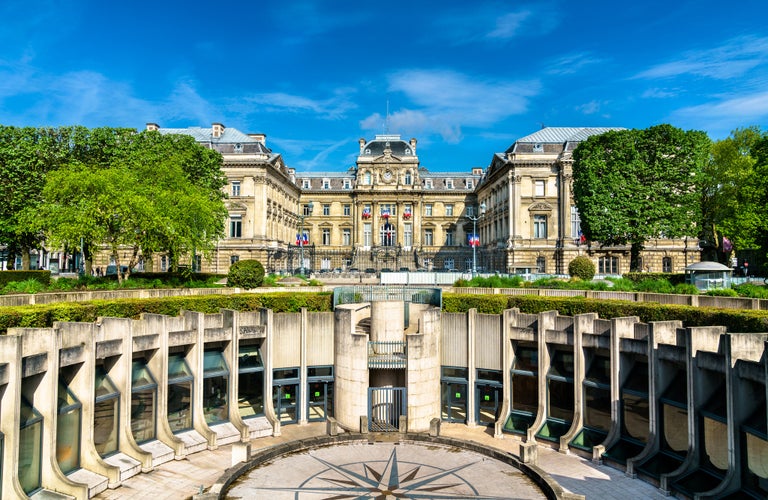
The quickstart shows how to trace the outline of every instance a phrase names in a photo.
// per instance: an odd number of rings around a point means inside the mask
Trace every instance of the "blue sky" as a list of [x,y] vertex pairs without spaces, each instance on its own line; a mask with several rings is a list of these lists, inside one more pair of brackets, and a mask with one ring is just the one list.
[[659,123],[706,131],[714,140],[726,137],[734,128],[755,125],[768,129],[768,3],[763,0],[721,1],[506,1],[278,1],[182,2],[28,1],[4,0],[0,6],[0,124],[20,126],[123,126],[141,129],[150,121],[165,127],[207,126],[216,121],[243,131],[267,133],[267,144],[298,171],[340,171],[354,164],[360,138],[388,132],[417,138],[421,164],[433,171],[468,171],[473,167],[487,167],[493,154],[543,126],[616,126],[641,129]]

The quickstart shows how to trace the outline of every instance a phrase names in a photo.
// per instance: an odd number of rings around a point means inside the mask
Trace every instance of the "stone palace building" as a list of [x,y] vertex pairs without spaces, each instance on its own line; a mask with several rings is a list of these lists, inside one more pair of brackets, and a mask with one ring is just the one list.
[[[479,272],[565,274],[570,260],[581,254],[592,258],[600,274],[620,274],[630,270],[629,246],[603,247],[580,237],[579,216],[571,194],[573,149],[590,135],[606,132],[609,128],[547,127],[517,140],[505,152],[493,154],[488,169],[472,168],[465,172],[432,172],[421,166],[416,139],[404,140],[398,135],[377,135],[371,140],[359,139],[356,165],[327,172],[298,172],[288,166],[282,155],[268,148],[264,134],[246,134],[216,122],[210,127],[166,128],[150,123],[146,128],[166,134],[186,134],[223,155],[229,214],[225,238],[219,242],[211,260],[199,259],[193,267],[206,272],[226,273],[231,263],[241,259],[260,259],[268,272],[379,271],[457,270],[470,271],[474,261]],[[698,240],[692,237],[684,240],[650,240],[641,255],[641,270],[679,272],[699,259]],[[168,264],[161,255],[154,264],[154,270],[164,270]]]

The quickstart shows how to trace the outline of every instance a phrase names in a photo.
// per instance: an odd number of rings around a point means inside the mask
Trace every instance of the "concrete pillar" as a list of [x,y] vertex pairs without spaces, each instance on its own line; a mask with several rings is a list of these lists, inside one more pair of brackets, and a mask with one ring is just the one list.
[[440,353],[441,321],[441,314],[437,307],[423,313],[420,333],[408,335],[407,366],[407,428],[409,432],[428,432],[430,428],[430,423],[433,418],[440,416],[440,378],[441,358]]
[[334,407],[336,419],[341,427],[347,430],[357,432],[360,428],[360,416],[367,416],[367,402],[369,381],[368,366],[368,334],[355,332],[355,327],[358,321],[367,315],[368,310],[366,305],[362,309],[360,304],[338,306],[334,314],[335,320],[334,354],[335,364],[335,403]]

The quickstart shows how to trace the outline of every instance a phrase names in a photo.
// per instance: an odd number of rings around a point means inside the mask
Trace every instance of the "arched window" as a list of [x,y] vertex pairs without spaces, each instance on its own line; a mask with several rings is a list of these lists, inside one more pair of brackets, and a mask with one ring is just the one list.
[[667,273],[671,273],[672,271],[672,258],[670,257],[664,257],[662,260],[662,272]]

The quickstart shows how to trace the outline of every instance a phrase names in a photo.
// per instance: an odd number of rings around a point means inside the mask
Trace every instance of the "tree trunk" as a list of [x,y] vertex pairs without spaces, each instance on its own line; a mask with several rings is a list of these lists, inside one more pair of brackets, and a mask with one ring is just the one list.
[[644,246],[642,241],[638,242],[632,242],[630,252],[630,272],[639,272],[643,269],[639,269],[640,257],[640,253]]
[[29,248],[25,248],[21,250],[22,265],[21,270],[28,271],[30,270],[31,258],[30,254],[30,250]]

